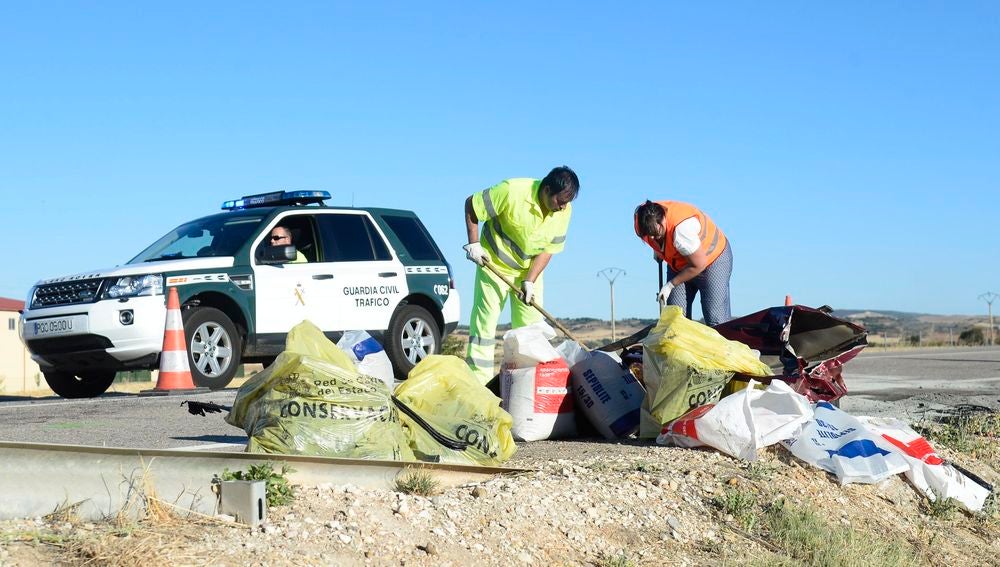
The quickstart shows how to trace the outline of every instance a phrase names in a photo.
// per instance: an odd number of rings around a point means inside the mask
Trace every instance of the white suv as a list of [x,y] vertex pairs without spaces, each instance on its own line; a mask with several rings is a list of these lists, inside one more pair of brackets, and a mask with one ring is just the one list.
[[[105,392],[119,370],[157,368],[165,320],[165,287],[176,286],[180,298],[190,366],[195,384],[219,390],[229,384],[241,362],[267,362],[282,351],[288,329],[306,318],[335,340],[345,330],[366,330],[381,339],[399,378],[427,355],[440,352],[443,337],[455,329],[459,314],[459,297],[447,262],[414,212],[393,209],[327,207],[322,202],[330,197],[325,191],[263,193],[222,204],[224,212],[181,224],[122,266],[39,281],[30,291],[22,318],[23,339],[53,391],[64,397],[93,397]],[[278,224],[292,230],[294,246],[270,246],[269,232]],[[306,262],[295,262],[300,253]]]

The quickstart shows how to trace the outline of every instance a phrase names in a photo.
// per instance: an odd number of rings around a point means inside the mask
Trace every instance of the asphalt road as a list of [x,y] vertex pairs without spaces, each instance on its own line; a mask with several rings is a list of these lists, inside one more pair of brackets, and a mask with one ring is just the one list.
[[199,448],[207,450],[234,450],[228,444],[240,444],[235,450],[241,450],[246,441],[246,436],[242,429],[231,426],[224,421],[225,412],[209,414],[203,417],[190,414],[180,403],[185,400],[209,401],[224,405],[231,405],[236,395],[235,388],[208,393],[149,397],[132,394],[106,394],[98,398],[79,400],[56,398],[39,399],[0,397],[0,423],[4,424],[0,433],[0,440],[14,442],[56,443],[116,447],[149,448]]
[[[236,393],[235,389],[201,394],[147,397],[129,394],[107,394],[99,398],[85,400],[39,399],[0,396],[0,441],[56,443],[118,447],[167,448],[194,448],[206,450],[239,450],[247,438],[242,430],[226,424],[221,413],[198,416],[189,414],[180,402],[189,399],[231,405]],[[973,404],[1000,410],[1000,348],[946,348],[882,352],[871,349],[845,365],[844,374],[849,393],[841,404],[842,409],[856,415],[896,416],[913,422],[928,412],[943,410],[962,404]]]
[[843,374],[849,393],[842,401],[841,408],[855,415],[893,416],[909,421],[920,419],[923,415],[947,410],[963,404],[979,405],[1000,411],[1000,347],[973,347],[969,348],[943,348],[884,351],[869,349],[845,365]]

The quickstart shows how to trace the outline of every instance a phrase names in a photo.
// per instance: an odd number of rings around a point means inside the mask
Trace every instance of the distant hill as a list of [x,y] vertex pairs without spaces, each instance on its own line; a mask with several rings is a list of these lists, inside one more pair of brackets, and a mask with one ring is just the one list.
[[[654,319],[628,318],[615,321],[615,333],[612,337],[611,321],[607,320],[587,317],[578,318],[562,318],[558,321],[565,326],[575,337],[589,347],[597,347],[613,342],[613,339],[620,339],[629,336],[646,327],[654,324],[658,321]],[[468,325],[460,325],[457,330],[456,335],[461,336],[468,336]],[[498,337],[511,328],[510,324],[504,324],[497,327]]]
[[[833,311],[832,315],[862,326],[868,330],[870,343],[890,343],[949,344],[956,343],[962,332],[972,329],[980,329],[984,335],[989,332],[987,316],[949,315],[937,315],[873,309],[838,309]],[[609,320],[589,317],[559,319],[574,335],[588,342],[599,344],[611,342],[611,324]],[[616,320],[616,338],[627,336],[649,325],[657,323],[655,319],[628,318]],[[498,326],[498,335],[510,329],[510,324]],[[468,327],[460,324],[458,334],[468,335]],[[999,313],[994,323],[1000,323]]]
[[833,311],[834,316],[847,319],[866,328],[870,335],[883,335],[887,338],[892,337],[912,338],[915,334],[921,342],[943,342],[954,341],[964,331],[977,328],[987,332],[989,324],[986,316],[951,315],[934,315],[930,314],[868,309],[862,310],[842,309]]

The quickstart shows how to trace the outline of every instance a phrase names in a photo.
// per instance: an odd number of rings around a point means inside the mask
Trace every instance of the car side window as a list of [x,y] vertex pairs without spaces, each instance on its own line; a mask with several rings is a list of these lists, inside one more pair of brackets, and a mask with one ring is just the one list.
[[270,246],[269,234],[274,227],[279,225],[288,228],[292,235],[292,241],[297,251],[301,252],[309,263],[317,262],[320,255],[317,249],[317,236],[315,223],[311,215],[291,215],[282,218],[268,227],[264,238],[257,247],[256,256],[259,259],[264,248]]
[[414,260],[427,261],[442,261],[443,257],[423,225],[416,217],[408,216],[383,215],[382,218],[403,245],[406,250]]
[[323,261],[338,262],[390,260],[391,255],[385,242],[367,216],[358,214],[321,214],[316,216],[320,231],[323,253]]

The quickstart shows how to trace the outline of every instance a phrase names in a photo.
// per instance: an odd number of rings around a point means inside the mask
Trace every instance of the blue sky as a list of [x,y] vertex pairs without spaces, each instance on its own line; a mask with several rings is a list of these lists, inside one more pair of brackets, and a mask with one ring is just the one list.
[[663,2],[335,3],[176,2],[167,4],[45,2],[0,5],[0,217],[7,231],[0,295],[21,299],[37,279],[120,264],[181,222],[215,212],[225,199],[278,189],[326,189],[336,204],[401,207],[418,211],[455,268],[467,318],[474,272],[460,248],[465,242],[462,205],[468,195],[508,177],[541,177],[555,164],[573,166],[583,182],[565,249],[546,270],[546,308],[558,317],[608,316],[608,284],[596,271],[613,265],[627,272],[615,282],[617,316],[655,317],[656,265],[632,229],[631,211],[646,198],[690,201],[708,213],[730,237],[734,250],[733,311],[739,315],[781,303],[788,293],[800,304],[952,314],[980,314],[987,308],[977,295],[1000,290],[1000,196],[1000,4],[992,2],[688,3]]

